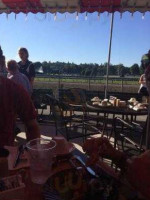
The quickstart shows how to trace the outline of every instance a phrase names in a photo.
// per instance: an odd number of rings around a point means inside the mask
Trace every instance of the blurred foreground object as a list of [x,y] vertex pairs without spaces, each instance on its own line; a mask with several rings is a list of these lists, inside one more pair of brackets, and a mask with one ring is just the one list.
[[96,160],[98,163],[99,158],[102,157],[111,159],[116,165],[116,166],[120,167],[121,171],[120,175],[123,171],[123,175],[125,179],[129,182],[131,186],[137,190],[145,199],[149,200],[150,198],[150,151],[147,151],[139,156],[135,157],[128,158],[124,153],[117,150],[113,148],[113,147],[106,138],[93,138],[86,140],[83,146],[83,150],[90,156],[88,164],[92,165],[96,164]]

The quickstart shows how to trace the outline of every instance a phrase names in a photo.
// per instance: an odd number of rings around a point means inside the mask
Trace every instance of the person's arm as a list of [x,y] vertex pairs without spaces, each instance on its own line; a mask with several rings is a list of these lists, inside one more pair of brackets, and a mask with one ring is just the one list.
[[91,165],[95,164],[98,161],[99,157],[103,157],[104,158],[110,159],[119,167],[120,167],[122,171],[125,171],[127,164],[127,158],[125,154],[124,153],[117,150],[112,146],[107,138],[103,137],[99,138],[93,138],[85,141],[84,146],[83,144],[83,149],[90,157],[88,161],[88,164]]
[[144,77],[143,76],[145,75],[141,75],[140,79],[139,80],[139,84],[145,84],[147,82],[144,81]]
[[26,126],[27,130],[26,134],[27,136],[27,140],[35,139],[40,137],[40,133],[38,125],[36,119],[37,114],[36,113],[35,108],[29,95],[26,90],[22,87],[18,85],[17,84],[16,91],[16,103],[17,113]]
[[33,86],[35,77],[35,68],[33,62],[29,67],[30,81],[31,86]]
[[121,172],[126,172],[128,164],[127,161],[128,158],[125,153],[119,151],[115,149],[114,152],[114,154],[111,154],[110,158],[115,164],[115,165],[121,169]]
[[34,118],[34,120],[27,121],[25,124],[27,129],[26,135],[27,139],[27,141],[29,141],[33,139],[40,138],[40,130],[37,122]]
[[145,198],[140,198],[143,199],[149,200],[150,198],[150,150],[148,150],[146,151],[140,155],[136,157],[132,157],[129,161],[128,159],[128,168],[126,172],[126,178],[130,184],[131,185]]
[[31,77],[30,79],[30,83],[33,88],[34,81],[34,77]]
[[142,75],[141,77],[140,75],[139,84],[141,84]]
[[127,166],[127,159],[128,159],[125,153],[124,153],[120,151],[115,149],[109,141],[106,138],[102,140],[104,141],[100,143],[102,144],[99,147],[99,156],[110,159],[116,164],[116,166],[120,168],[122,170],[120,171],[125,171]]

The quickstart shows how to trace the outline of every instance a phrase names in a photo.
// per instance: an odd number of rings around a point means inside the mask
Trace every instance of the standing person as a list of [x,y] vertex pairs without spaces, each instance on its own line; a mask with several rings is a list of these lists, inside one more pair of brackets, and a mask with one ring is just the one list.
[[29,56],[28,50],[25,48],[20,48],[18,52],[19,56],[21,60],[22,61],[18,62],[19,67],[19,71],[27,76],[32,86],[33,86],[35,75],[35,71],[34,64],[30,61],[28,60]]
[[143,55],[141,61],[141,66],[143,69],[144,71],[146,68],[150,63],[150,51],[149,49],[148,53]]
[[0,103],[0,147],[2,147],[6,145],[9,146],[13,146],[14,142],[14,136],[15,138],[14,132],[14,130],[16,117],[17,114],[24,123],[27,129],[26,133],[27,139],[28,141],[32,139],[39,138],[40,136],[40,132],[36,119],[36,112],[30,97],[26,91],[23,87],[4,77],[3,76],[2,71],[5,67],[5,62],[4,58],[2,51],[0,51]]
[[147,89],[150,95],[150,65],[148,66],[147,67],[145,71],[145,73],[146,81]]
[[18,67],[19,67],[16,61],[15,60],[11,60],[7,62],[7,66],[6,66],[8,73],[7,78],[13,81],[17,84],[22,85],[24,88],[29,94],[31,97],[32,92],[32,88],[30,83],[26,75],[23,74],[19,72]]
[[149,95],[146,84],[146,79],[145,74],[142,74],[139,80],[140,87],[138,93],[141,94],[143,95],[141,96],[149,96]]

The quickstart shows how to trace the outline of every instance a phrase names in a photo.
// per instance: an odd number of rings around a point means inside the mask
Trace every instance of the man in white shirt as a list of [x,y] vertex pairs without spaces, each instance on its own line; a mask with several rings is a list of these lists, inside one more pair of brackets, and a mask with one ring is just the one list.
[[16,61],[15,60],[11,60],[7,62],[7,68],[6,66],[8,73],[7,78],[12,80],[13,81],[17,84],[22,85],[26,91],[27,91],[30,96],[32,92],[32,88],[30,83],[28,79],[25,74],[20,73],[18,69],[18,65]]

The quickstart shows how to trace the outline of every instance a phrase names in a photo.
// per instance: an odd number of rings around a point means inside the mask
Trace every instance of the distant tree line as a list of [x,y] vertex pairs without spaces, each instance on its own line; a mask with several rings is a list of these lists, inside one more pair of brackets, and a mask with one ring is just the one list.
[[[45,62],[36,62],[35,65],[36,70],[37,74],[39,71],[41,74],[41,67],[44,75],[57,75],[59,74],[64,75],[68,75],[89,76],[94,77],[98,76],[102,76],[106,75],[106,73],[107,63],[101,64],[96,64],[90,63],[92,64],[79,64],[60,62],[50,62],[43,61]],[[126,67],[122,64],[114,65],[111,64],[109,70],[109,75],[120,76],[122,77],[127,76],[137,76],[142,74],[143,73],[143,69],[137,64],[135,63],[130,67]]]

